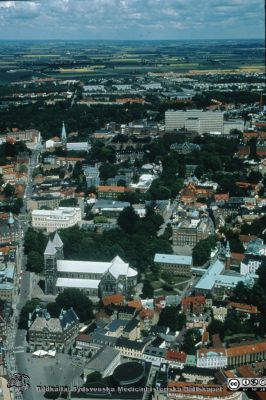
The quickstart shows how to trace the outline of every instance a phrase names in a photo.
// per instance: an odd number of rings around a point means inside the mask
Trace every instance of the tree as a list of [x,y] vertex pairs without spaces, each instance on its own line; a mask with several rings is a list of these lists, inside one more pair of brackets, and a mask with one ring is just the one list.
[[144,280],[142,292],[142,298],[146,299],[146,298],[150,299],[153,298],[154,292],[154,290],[149,280],[145,279],[147,280]]
[[193,260],[193,264],[196,265],[202,265],[206,263],[209,260],[211,252],[211,245],[209,241],[205,239],[203,239],[198,242],[193,249],[192,254]]
[[69,199],[64,199],[60,200],[60,207],[76,207],[78,202],[79,201],[75,198],[67,198]]
[[259,183],[262,179],[262,174],[258,171],[251,171],[247,178],[248,182],[255,184]]
[[99,169],[100,173],[100,178],[105,181],[109,178],[113,177],[117,174],[118,168],[115,164],[111,164],[111,163],[106,162],[102,164]]
[[201,339],[201,334],[199,330],[200,329],[193,328],[187,330],[184,336],[184,342],[183,340],[182,350],[187,353],[190,354],[195,354],[196,350],[195,346]]
[[79,289],[72,288],[68,289],[63,289],[65,290],[56,297],[56,302],[60,308],[68,309],[73,307],[81,322],[85,322],[90,320],[93,316],[93,305],[90,299],[82,292]]
[[32,272],[39,273],[43,271],[44,264],[44,260],[42,255],[39,253],[35,251],[30,251],[27,257],[27,270],[31,271]]
[[31,300],[26,302],[21,311],[19,320],[18,324],[18,328],[21,329],[27,330],[28,328],[29,313],[32,313],[40,303],[40,300],[35,298]]
[[137,224],[139,220],[139,216],[137,215],[132,207],[126,207],[120,214],[118,218],[118,224],[122,230],[123,230],[127,233],[133,234],[132,233],[136,232],[137,228]]
[[82,163],[79,161],[77,161],[73,170],[72,177],[76,180],[78,180],[80,176],[81,175],[83,174],[82,167]]
[[61,310],[60,306],[55,302],[51,302],[53,303],[48,303],[46,307],[47,310],[52,318],[58,318],[60,314]]
[[168,307],[163,308],[160,314],[158,325],[170,327],[168,328],[172,331],[174,331],[181,330],[185,324],[186,322],[186,316],[182,313],[180,313],[178,309],[175,307],[168,306]]
[[264,257],[260,266],[257,271],[258,277],[259,275],[258,281],[258,285],[259,283],[260,287],[264,289],[264,290],[266,294],[266,261]]
[[224,326],[223,322],[219,321],[220,320],[213,319],[211,323],[210,323],[208,327],[208,331],[210,335],[211,336],[215,334],[219,334],[221,338],[223,338]]
[[100,381],[102,378],[102,376],[100,372],[95,371],[88,375],[87,376],[86,380],[86,384],[94,383]]
[[35,251],[43,255],[44,252],[47,244],[47,238],[41,231],[37,231],[30,227],[27,231],[24,238],[24,250],[25,254],[29,254],[29,252],[34,251]]
[[15,192],[15,190],[14,186],[13,186],[8,183],[7,183],[3,191],[3,192],[6,197],[10,197],[14,196]]

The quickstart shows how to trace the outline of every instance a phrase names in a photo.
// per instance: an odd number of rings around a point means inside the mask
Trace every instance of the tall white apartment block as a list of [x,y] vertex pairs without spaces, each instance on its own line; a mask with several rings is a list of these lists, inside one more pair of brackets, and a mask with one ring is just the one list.
[[184,110],[169,110],[165,112],[165,130],[168,131],[183,129],[196,131],[201,135],[205,133],[223,133],[224,125],[224,113],[221,111],[205,111],[197,109],[182,111]]
[[46,229],[47,232],[53,232],[59,229],[63,229],[68,228],[77,224],[82,220],[81,212],[81,208],[69,207],[60,207],[53,210],[40,210],[40,209],[32,211],[32,228]]

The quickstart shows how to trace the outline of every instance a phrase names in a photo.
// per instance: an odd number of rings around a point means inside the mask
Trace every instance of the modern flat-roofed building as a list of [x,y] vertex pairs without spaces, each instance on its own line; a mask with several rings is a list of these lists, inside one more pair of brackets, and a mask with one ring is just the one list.
[[63,229],[71,227],[77,224],[82,221],[81,213],[81,209],[74,207],[60,207],[54,210],[32,210],[32,224],[33,228],[45,229],[48,232],[53,232],[59,229]]
[[223,133],[224,125],[224,113],[221,111],[207,111],[196,109],[190,110],[169,110],[165,112],[165,127],[166,131],[170,131],[182,129],[191,130],[198,132],[201,135],[205,133],[209,133],[216,132]]
[[173,245],[176,246],[184,245],[195,246],[199,241],[208,237],[209,233],[209,224],[207,219],[192,219],[188,218],[188,219],[182,221],[177,225],[172,225],[173,231]]
[[159,265],[162,271],[165,272],[176,275],[183,276],[191,276],[192,258],[191,256],[176,255],[164,254],[155,254],[154,261],[155,264]]

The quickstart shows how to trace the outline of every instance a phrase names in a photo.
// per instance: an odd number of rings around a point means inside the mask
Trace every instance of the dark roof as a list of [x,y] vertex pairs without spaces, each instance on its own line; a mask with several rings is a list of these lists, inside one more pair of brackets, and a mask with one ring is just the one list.
[[122,347],[137,350],[141,351],[145,348],[146,344],[147,343],[141,342],[133,341],[126,338],[121,337],[117,339],[115,345],[117,347]]
[[138,320],[134,319],[132,319],[132,320],[128,322],[124,329],[124,332],[130,332],[138,326],[139,322]]
[[115,337],[107,336],[101,333],[95,332],[94,332],[91,334],[92,342],[103,346],[108,345],[112,347],[115,346],[117,338]]
[[61,312],[59,318],[60,323],[63,331],[69,328],[69,327],[79,323],[79,319],[72,307],[70,309],[66,310],[61,310]]
[[119,312],[120,313],[126,313],[132,315],[134,315],[136,310],[133,308],[126,305],[122,306],[118,305],[116,305],[112,308],[115,310]]
[[150,333],[153,335],[166,334],[168,329],[167,327],[158,325],[156,325],[152,327],[151,326]]
[[150,345],[145,349],[144,354],[158,357],[162,357],[164,358],[166,354],[166,349],[164,348],[160,348],[156,346],[152,345]]

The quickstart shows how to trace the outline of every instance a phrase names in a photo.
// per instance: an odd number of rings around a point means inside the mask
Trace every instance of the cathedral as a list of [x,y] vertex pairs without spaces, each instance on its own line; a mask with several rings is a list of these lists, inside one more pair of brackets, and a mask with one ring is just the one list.
[[125,294],[132,290],[137,285],[137,271],[132,268],[118,256],[109,262],[80,261],[70,260],[64,260],[63,247],[63,243],[57,231],[52,241],[50,238],[44,253],[45,285],[45,294],[51,294],[56,295],[66,288],[76,288],[84,291],[96,300],[102,297],[116,293],[121,293]]

